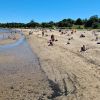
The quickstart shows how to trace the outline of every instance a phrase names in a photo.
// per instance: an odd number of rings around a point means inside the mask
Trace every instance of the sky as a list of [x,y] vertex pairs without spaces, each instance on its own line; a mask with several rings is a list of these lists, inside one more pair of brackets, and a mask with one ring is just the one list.
[[47,22],[52,21],[56,22],[61,20],[63,19],[70,18],[74,19],[81,18],[83,19],[91,17],[92,15],[96,15],[100,16],[100,0],[0,0],[0,21],[1,23],[10,22],[19,22],[26,23],[31,21],[32,20],[36,21],[37,22]]

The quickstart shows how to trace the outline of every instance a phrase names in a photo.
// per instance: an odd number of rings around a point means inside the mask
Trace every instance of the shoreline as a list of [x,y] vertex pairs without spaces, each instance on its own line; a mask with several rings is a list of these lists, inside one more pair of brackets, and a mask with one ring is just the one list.
[[[7,37],[3,39],[0,40],[0,46],[3,46],[15,43],[16,42],[21,38],[21,34],[20,36],[18,32],[17,34],[14,35],[16,36],[12,36],[8,38]],[[5,34],[7,34],[6,32]]]

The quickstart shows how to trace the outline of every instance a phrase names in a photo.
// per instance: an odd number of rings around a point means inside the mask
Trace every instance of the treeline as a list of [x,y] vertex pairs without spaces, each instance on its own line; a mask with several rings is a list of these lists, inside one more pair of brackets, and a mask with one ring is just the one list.
[[86,28],[99,29],[100,27],[100,19],[97,15],[93,15],[95,16],[92,16],[88,19],[83,19],[79,18],[76,20],[71,19],[71,18],[61,20],[63,21],[56,22],[52,22],[54,21],[40,23],[33,21],[33,20],[28,23],[24,24],[26,23],[0,23],[0,27],[7,28],[39,28],[37,27],[44,28],[70,28],[70,29],[74,28],[81,29]]

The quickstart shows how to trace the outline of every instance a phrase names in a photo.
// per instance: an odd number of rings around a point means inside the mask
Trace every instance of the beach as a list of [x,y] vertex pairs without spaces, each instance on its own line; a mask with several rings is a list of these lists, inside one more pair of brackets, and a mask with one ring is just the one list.
[[14,32],[12,31],[14,30],[10,31],[8,30],[7,32],[7,29],[0,29],[0,45],[5,45],[14,43],[21,38],[21,33],[20,35],[17,31],[16,33]]
[[[100,98],[100,94],[99,96],[100,90],[100,50],[100,46],[95,40],[95,38],[92,33],[92,29],[91,31],[85,30],[78,31],[72,35],[68,36],[65,34],[66,35],[61,35],[59,32],[54,30],[55,31],[50,32],[49,30],[46,34],[45,32],[46,36],[42,37],[41,33],[43,33],[41,31],[33,32],[33,35],[28,37],[28,39],[27,40],[34,52],[38,55],[43,71],[45,72],[49,79],[53,81],[59,88],[59,92],[56,96],[55,100],[99,100]],[[53,44],[55,45],[53,46],[48,46],[48,40],[50,39],[50,35],[53,34],[54,34],[56,39],[59,40]],[[82,45],[86,45],[87,49],[85,52],[80,52],[80,49]],[[70,44],[67,44],[68,39],[69,37],[73,37],[73,38],[70,42]],[[23,30],[27,37],[29,31],[30,30]],[[83,33],[85,36],[85,38],[80,38],[80,35]],[[100,33],[98,32],[96,33],[100,35]],[[69,32],[67,34],[71,32],[69,30]]]
[[1,0],[0,3],[0,100],[100,100],[100,0],[41,0]]
[[[21,43],[12,47],[5,49],[0,49],[0,100],[99,100],[100,98],[100,94],[99,96],[100,90],[100,45],[96,43],[100,41],[99,40],[95,40],[95,37],[93,33],[93,30],[90,31],[86,30],[77,30],[75,33],[71,34],[71,30],[67,30],[67,34],[62,34],[57,30],[53,30],[45,29],[47,30],[44,34],[44,36],[42,36],[42,31],[39,29],[21,29],[24,34],[25,38]],[[53,41],[53,46],[48,46],[48,41],[49,41],[52,34],[55,36],[56,41],[54,43]],[[80,50],[83,45],[87,47],[86,51],[80,52]],[[84,38],[80,38],[81,33],[82,34],[86,35],[85,36]],[[100,35],[100,32],[95,31],[97,35],[98,33],[98,39]],[[31,31],[33,32],[30,36],[29,33]]]
[[22,41],[18,40],[17,41],[16,43],[12,43],[8,45],[8,43],[1,47],[0,45],[0,100],[38,100],[43,98],[47,99],[51,94],[52,92],[50,87],[49,86],[48,78],[47,78],[45,74],[41,69],[41,65],[40,67],[38,59],[36,55],[33,51],[32,51],[28,43],[22,37]]

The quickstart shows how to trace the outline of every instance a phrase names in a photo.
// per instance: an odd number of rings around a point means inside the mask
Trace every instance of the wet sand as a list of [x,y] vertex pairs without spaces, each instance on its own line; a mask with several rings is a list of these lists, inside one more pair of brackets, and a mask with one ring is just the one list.
[[49,86],[48,78],[47,77],[41,68],[40,64],[39,63],[38,59],[36,55],[31,49],[27,42],[24,39],[23,42],[16,46],[14,46],[10,48],[4,49],[0,49],[0,100],[42,100],[42,98],[43,98],[47,99],[51,94],[52,92],[50,87]]
[[21,33],[21,32],[15,29],[1,29],[0,27],[0,46],[5,45],[12,44],[16,42],[17,41],[22,37],[20,33]]

